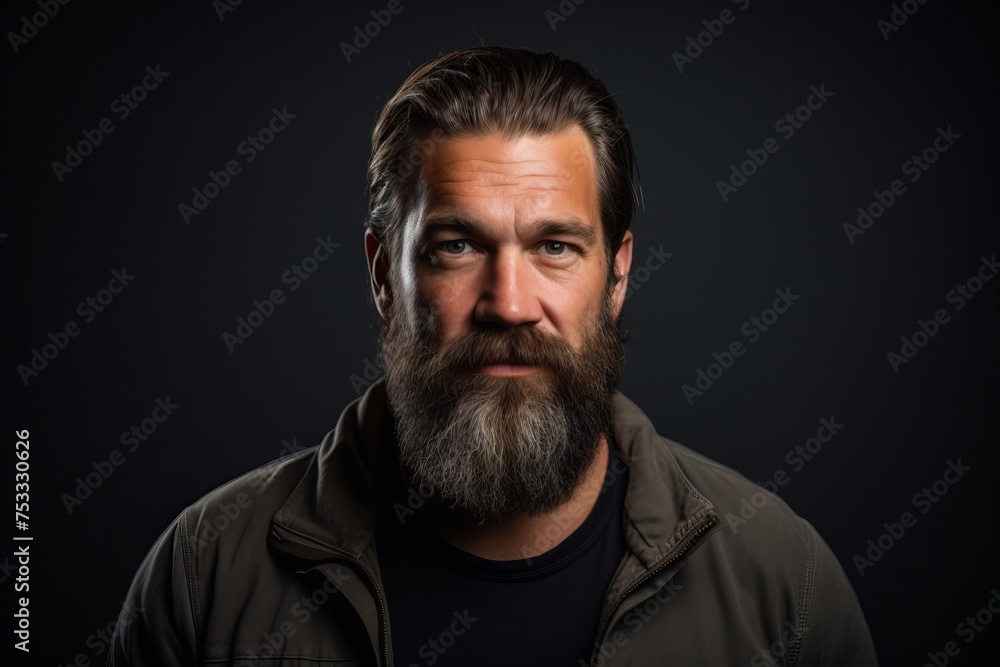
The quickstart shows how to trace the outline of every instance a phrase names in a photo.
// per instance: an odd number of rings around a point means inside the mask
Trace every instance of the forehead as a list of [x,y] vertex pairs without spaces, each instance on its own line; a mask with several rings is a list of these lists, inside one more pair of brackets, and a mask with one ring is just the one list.
[[426,206],[424,221],[436,213],[469,213],[495,222],[512,221],[516,224],[533,222],[536,217],[557,215],[578,219],[599,229],[599,209],[596,184],[596,162],[589,138],[580,126],[572,126],[556,133],[509,138],[494,134],[465,137],[449,137],[439,142],[426,160],[422,172]]

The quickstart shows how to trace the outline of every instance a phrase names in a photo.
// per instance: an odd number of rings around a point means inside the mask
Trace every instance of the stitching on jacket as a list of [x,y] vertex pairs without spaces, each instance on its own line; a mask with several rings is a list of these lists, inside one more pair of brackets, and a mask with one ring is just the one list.
[[673,476],[681,481],[689,493],[698,499],[706,502],[710,502],[699,493],[681,469],[674,456],[675,450],[667,439],[662,436],[658,436],[660,442],[671,456],[669,457],[671,470]]
[[809,606],[812,601],[815,579],[817,546],[812,531],[806,528],[807,546],[807,555],[805,575],[805,580],[802,590],[796,622],[796,636],[787,653],[787,665],[792,666],[797,665],[799,656],[804,640],[809,614]]
[[190,509],[184,512],[179,523],[182,555],[184,563],[185,575],[194,628],[196,651],[200,653],[200,648],[202,644],[201,617],[201,612],[198,597],[198,585],[196,557],[192,550],[192,542],[188,524],[190,513]]
[[731,468],[718,463],[699,454],[675,442],[660,436],[667,444],[672,452],[689,460],[722,473],[733,479],[750,485],[768,495],[768,503],[797,522],[802,520],[783,499],[778,495],[769,491],[741,473]]
[[729,476],[739,480],[745,480],[751,484],[755,484],[746,478],[741,473],[695,453],[692,451],[662,436],[659,436],[661,440],[667,447],[670,452],[675,455],[673,458],[673,464],[684,478],[687,482],[688,486],[697,497],[707,502],[711,502],[697,491],[691,484],[680,468],[676,458],[678,454],[694,462],[716,470]]

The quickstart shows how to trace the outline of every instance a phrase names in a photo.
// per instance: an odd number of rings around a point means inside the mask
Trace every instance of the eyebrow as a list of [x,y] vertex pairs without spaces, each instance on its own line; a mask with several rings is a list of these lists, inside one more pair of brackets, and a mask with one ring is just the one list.
[[[588,249],[592,248],[597,242],[597,235],[594,228],[575,216],[564,218],[547,218],[536,221],[531,225],[531,229],[536,236],[548,236],[571,237]],[[490,233],[486,225],[477,220],[456,214],[432,214],[425,222],[421,235],[424,240],[438,232],[445,231],[458,232],[480,237],[488,237]]]

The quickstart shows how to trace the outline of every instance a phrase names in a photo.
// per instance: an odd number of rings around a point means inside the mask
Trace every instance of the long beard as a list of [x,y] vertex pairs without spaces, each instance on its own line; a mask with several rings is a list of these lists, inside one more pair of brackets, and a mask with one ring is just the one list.
[[[611,315],[609,298],[605,298],[595,326],[588,328],[579,354],[567,341],[531,326],[503,327],[487,323],[443,345],[439,345],[432,308],[426,307],[412,319],[405,312],[389,313],[389,324],[383,323],[381,341],[386,371],[386,392],[396,420],[400,459],[411,484],[431,487],[436,497],[448,506],[461,508],[482,521],[497,520],[518,512],[534,516],[550,511],[569,500],[598,454],[601,435],[612,431],[614,392],[620,381],[626,335]],[[527,376],[495,377],[476,372],[483,365],[508,361],[543,365],[542,372]]]

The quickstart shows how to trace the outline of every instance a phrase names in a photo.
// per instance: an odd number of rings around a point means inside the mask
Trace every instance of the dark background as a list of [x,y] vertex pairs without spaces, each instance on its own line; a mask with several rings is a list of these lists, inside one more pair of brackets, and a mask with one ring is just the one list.
[[[999,619],[965,645],[956,624],[983,608],[1000,579],[996,572],[997,308],[995,279],[958,312],[945,296],[997,252],[996,10],[930,0],[885,40],[876,21],[890,19],[891,3],[751,2],[745,11],[726,0],[651,9],[642,2],[587,0],[552,29],[546,10],[559,12],[559,0],[514,3],[410,2],[348,63],[339,47],[387,3],[244,2],[222,15],[206,0],[192,3],[69,3],[14,52],[9,35],[2,47],[2,355],[4,502],[13,505],[14,430],[30,429],[30,492],[32,664],[68,665],[79,655],[103,664],[103,646],[94,633],[115,619],[138,562],[169,521],[208,490],[285,452],[317,443],[360,390],[356,384],[376,355],[377,317],[367,290],[362,245],[369,136],[378,110],[414,68],[441,52],[482,42],[547,50],[581,62],[604,79],[624,110],[641,169],[645,206],[637,218],[634,269],[646,263],[650,246],[674,254],[659,270],[637,276],[624,316],[632,331],[622,390],[645,410],[662,433],[763,482],[782,469],[791,476],[778,493],[825,536],[854,583],[884,665],[920,665],[951,640],[962,648],[953,664],[984,665],[998,644]],[[120,434],[151,415],[157,398],[181,406],[70,514],[63,499],[120,445]],[[276,287],[288,298],[232,355],[221,337]],[[898,177],[908,190],[852,245],[842,227]],[[233,158],[244,170],[186,226],[177,208]],[[724,203],[715,186],[769,136],[782,147]],[[886,357],[941,307],[952,319],[896,374]],[[747,351],[691,405],[680,389],[737,339]],[[862,576],[851,560],[908,510],[917,523]],[[60,183],[50,165],[108,116],[116,128]],[[681,74],[670,56],[728,7],[736,18]],[[237,154],[237,146],[284,107],[296,117],[251,164]],[[294,293],[280,277],[327,236],[341,247]],[[961,137],[913,184],[900,167],[949,126]],[[72,319],[81,331],[26,386],[17,371]],[[739,329],[770,305],[780,287],[801,299],[752,345]],[[822,84],[834,95],[787,141],[773,126]],[[90,323],[84,323],[76,304],[98,293],[122,266],[136,278]],[[845,427],[797,472],[784,458],[831,416]],[[924,515],[910,501],[958,459],[972,468]],[[158,64],[169,76],[122,121],[109,106]],[[3,522],[4,624],[13,626],[12,523]],[[21,1],[3,5],[3,32],[19,32],[38,5]]]

